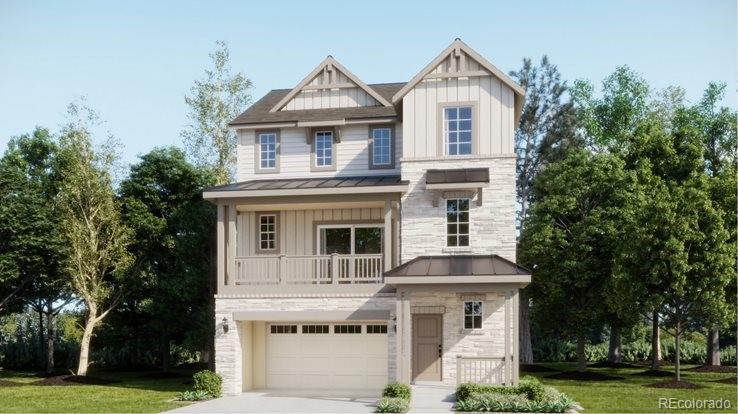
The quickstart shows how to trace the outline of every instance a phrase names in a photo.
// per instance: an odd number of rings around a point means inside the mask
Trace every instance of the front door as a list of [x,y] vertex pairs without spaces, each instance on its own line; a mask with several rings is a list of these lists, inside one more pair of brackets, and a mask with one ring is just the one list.
[[412,368],[413,380],[438,381],[442,379],[441,375],[442,336],[442,314],[414,314],[412,322]]

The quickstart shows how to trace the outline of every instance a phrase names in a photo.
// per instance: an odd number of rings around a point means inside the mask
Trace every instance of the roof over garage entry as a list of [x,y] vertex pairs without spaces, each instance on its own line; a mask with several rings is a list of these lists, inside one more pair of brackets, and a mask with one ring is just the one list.
[[420,256],[384,273],[385,283],[392,284],[436,284],[459,283],[519,283],[528,284],[531,280],[531,271],[497,255],[437,255],[435,256]]

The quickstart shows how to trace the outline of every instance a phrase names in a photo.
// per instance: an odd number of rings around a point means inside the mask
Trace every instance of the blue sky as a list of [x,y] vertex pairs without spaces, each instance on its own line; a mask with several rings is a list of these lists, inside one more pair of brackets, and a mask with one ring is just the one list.
[[736,2],[731,0],[693,1],[498,1],[468,2],[334,1],[327,2],[165,1],[84,2],[80,1],[0,1],[0,151],[4,149],[10,137],[32,130],[37,124],[57,130],[64,121],[65,105],[83,95],[107,122],[108,129],[125,145],[124,161],[129,162],[156,146],[179,145],[179,133],[186,124],[186,108],[183,99],[194,79],[200,77],[216,40],[225,40],[231,49],[232,67],[245,73],[254,83],[253,97],[257,99],[269,89],[292,87],[330,53],[367,83],[407,81],[458,36],[505,72],[519,67],[523,57],[549,56],[567,79],[586,78],[598,83],[619,65],[628,64],[658,89],[674,84],[686,88],[688,99],[697,100],[709,81],[728,82],[728,93],[723,104],[736,108]]

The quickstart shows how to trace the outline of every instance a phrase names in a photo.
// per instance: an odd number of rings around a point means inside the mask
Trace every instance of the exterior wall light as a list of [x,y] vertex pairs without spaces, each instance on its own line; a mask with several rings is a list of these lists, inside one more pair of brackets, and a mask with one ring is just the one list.
[[225,333],[223,334],[228,333],[229,329],[228,320],[225,316],[222,320],[223,332]]

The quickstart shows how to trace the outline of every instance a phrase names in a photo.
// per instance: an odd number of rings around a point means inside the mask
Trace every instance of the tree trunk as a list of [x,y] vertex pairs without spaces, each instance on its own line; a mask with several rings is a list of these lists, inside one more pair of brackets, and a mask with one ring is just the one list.
[[657,311],[654,311],[652,315],[652,325],[651,356],[652,361],[651,366],[651,370],[659,370],[660,368],[661,355],[660,342],[659,315]]
[[614,364],[618,364],[622,362],[621,347],[621,339],[620,329],[616,327],[612,327],[611,330],[609,342],[608,361],[609,362]]
[[55,315],[51,306],[47,315],[47,330],[46,353],[46,372],[49,374],[53,372],[55,367],[54,354],[54,342],[56,334],[54,321]]
[[88,313],[84,329],[83,335],[80,342],[80,350],[78,366],[77,375],[83,376],[87,375],[89,364],[89,355],[91,339],[95,325],[97,322],[96,318],[97,316],[97,310],[95,306],[88,306]]
[[677,318],[676,324],[675,337],[675,360],[676,380],[678,383],[681,379],[680,364],[680,350],[681,328],[681,321]]
[[532,342],[529,319],[530,318],[529,303],[528,295],[526,289],[521,289],[519,292],[519,349],[519,362],[523,364],[529,364],[533,363]]
[[707,339],[707,358],[706,365],[720,366],[720,363],[719,329],[715,327],[716,328],[709,329]]
[[[46,352],[45,349],[46,348],[44,330],[44,324],[43,320],[44,318],[44,314],[41,307],[37,309],[38,316],[38,336],[39,341],[38,346],[39,344],[39,355],[38,362],[42,361]],[[39,365],[43,366],[45,363],[40,363]]]
[[586,370],[587,364],[585,352],[585,347],[586,339],[584,334],[580,333],[577,337],[577,372],[585,372]]

